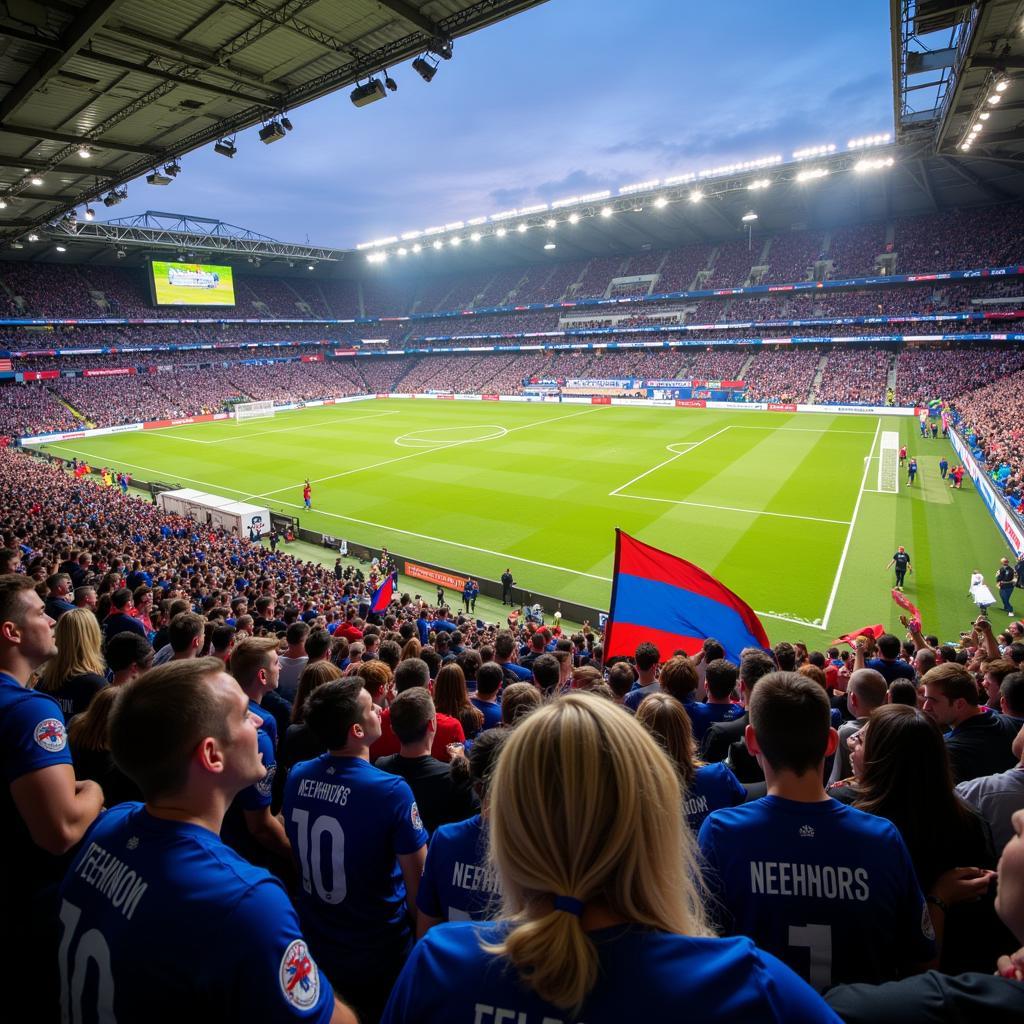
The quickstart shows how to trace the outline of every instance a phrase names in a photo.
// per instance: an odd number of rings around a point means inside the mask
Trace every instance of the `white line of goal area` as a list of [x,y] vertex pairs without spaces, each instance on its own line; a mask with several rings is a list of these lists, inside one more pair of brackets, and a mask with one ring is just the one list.
[[[701,445],[736,427],[743,426],[749,429],[784,429],[818,433],[826,432],[828,428],[776,428],[729,424],[710,435],[696,442],[679,442],[668,445],[668,450],[674,453],[671,456],[609,492],[608,496],[625,498],[750,515],[757,517],[765,516],[769,517],[800,520],[836,525],[849,525],[850,520],[841,520],[819,517],[785,513],[698,502],[690,500],[665,498],[623,493],[626,489],[649,475],[688,454]],[[846,433],[868,433],[863,431],[842,431]]]
[[[254,437],[303,430],[322,425],[343,424],[398,414],[399,410],[385,410],[354,417],[344,418],[336,417],[304,423],[296,426],[280,427],[244,433],[234,433],[226,437],[210,440],[191,437],[180,434],[170,434],[165,431],[178,430],[189,424],[154,429],[146,432],[146,436],[155,436],[170,440],[209,445],[232,443]],[[289,412],[304,410],[287,410]]]

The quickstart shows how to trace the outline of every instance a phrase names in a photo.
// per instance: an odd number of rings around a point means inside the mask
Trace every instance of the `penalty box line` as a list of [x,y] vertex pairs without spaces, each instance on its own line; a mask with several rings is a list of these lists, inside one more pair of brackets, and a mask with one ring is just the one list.
[[618,487],[609,493],[608,497],[618,497],[655,502],[756,516],[761,516],[817,522],[833,525],[849,526],[850,521],[795,514],[791,514],[698,502],[690,500],[655,497],[621,493],[645,477],[684,456],[690,454],[694,449],[738,425],[730,424],[697,442],[674,442],[681,447],[687,447],[686,451],[678,452]]

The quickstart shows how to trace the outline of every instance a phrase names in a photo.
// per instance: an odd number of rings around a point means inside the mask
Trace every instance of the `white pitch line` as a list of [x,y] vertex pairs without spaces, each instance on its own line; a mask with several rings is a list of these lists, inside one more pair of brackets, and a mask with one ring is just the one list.
[[781,518],[802,520],[837,525],[844,525],[848,526],[850,521],[824,518],[794,514],[790,514],[703,503],[686,500],[626,494],[619,494],[615,496],[637,500],[652,501],[716,510],[741,513],[756,516],[768,516]]
[[875,431],[871,446],[867,457],[864,461],[864,468],[855,504],[836,573],[826,608],[822,618],[822,629],[827,629],[830,617],[837,595],[843,570],[850,546],[865,489],[866,481],[871,464],[871,457],[877,442],[881,427],[881,417],[878,417]]
[[761,425],[742,423],[737,423],[730,425],[737,429],[769,430],[775,432],[804,432],[838,434],[848,434],[864,436],[871,436],[871,432],[842,429],[835,429],[827,427],[816,428],[806,427],[773,427],[769,425]]
[[[477,443],[474,438],[463,441],[447,442],[439,442],[436,446],[415,451],[410,454],[389,459],[376,463],[347,470],[310,481],[311,484],[324,482],[367,471],[432,453],[440,449],[447,450],[466,444]],[[594,412],[607,407],[597,406],[575,413],[533,422],[508,429],[502,438],[515,431],[529,428]],[[247,500],[266,497],[301,486],[300,482],[262,493],[248,496]]]
[[[677,453],[630,480],[609,493],[608,496],[619,496],[620,492],[660,468],[673,462],[684,455],[688,454],[697,447],[730,429],[731,425],[727,425],[714,433],[691,445],[686,452]],[[681,444],[688,442],[674,442]]]
[[334,418],[306,423],[295,426],[251,432],[213,440],[198,439],[179,434],[170,434],[165,431],[178,430],[187,424],[163,428],[157,428],[144,432],[148,436],[155,436],[173,440],[180,440],[202,444],[215,445],[234,442],[240,440],[273,434],[302,430],[323,425],[342,425],[363,420],[398,414],[399,410],[386,410],[346,419]]

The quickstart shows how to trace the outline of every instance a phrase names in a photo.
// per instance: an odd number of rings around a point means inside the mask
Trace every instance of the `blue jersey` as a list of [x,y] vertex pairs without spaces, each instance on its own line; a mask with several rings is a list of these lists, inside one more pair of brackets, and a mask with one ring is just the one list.
[[260,863],[267,861],[267,854],[250,834],[244,812],[261,810],[271,805],[274,776],[276,772],[276,759],[273,745],[266,730],[261,726],[257,733],[259,750],[266,772],[262,780],[247,787],[234,798],[225,816],[221,832],[221,839],[249,861]]
[[502,715],[500,703],[483,700],[475,696],[470,696],[470,703],[479,710],[483,716],[483,723],[480,731],[500,726],[502,722]]
[[696,834],[709,814],[718,809],[732,807],[743,803],[747,796],[747,791],[724,761],[705,765],[697,769],[693,783],[687,789],[684,800],[684,810],[691,830]]
[[683,706],[689,714],[695,741],[700,744],[704,736],[713,724],[720,722],[731,721],[744,713],[744,708],[736,704],[686,702]]
[[278,732],[276,720],[271,712],[250,699],[249,704],[249,711],[261,719],[263,723],[261,727],[267,731],[272,742],[273,747],[276,751],[278,744]]
[[819,990],[844,982],[880,983],[909,973],[936,954],[930,918],[909,854],[899,833],[889,821],[830,800],[807,804],[768,796],[754,802],[712,813],[701,828],[698,840],[707,865],[706,882],[719,902],[716,912],[724,931],[749,936],[761,947],[779,957]]
[[477,815],[464,821],[440,826],[431,839],[424,870],[417,896],[417,906],[425,915],[447,921],[479,920],[485,918],[494,907],[499,897],[497,878],[487,863],[487,842],[481,816]]
[[67,861],[48,854],[34,843],[28,829],[11,796],[10,785],[23,776],[56,765],[72,765],[64,718],[56,701],[42,691],[26,689],[13,677],[0,672],[0,765],[3,769],[0,787],[0,830],[5,838],[0,843],[0,876],[8,880],[0,889],[0,918],[9,922],[17,920],[12,908],[21,905],[42,887],[60,879]]
[[80,1021],[221,1022],[242,1020],[329,1022],[334,1004],[332,989],[309,952],[294,911],[281,884],[265,871],[246,862],[222,843],[215,834],[198,825],[154,818],[140,803],[126,803],[107,811],[89,831],[59,891],[61,935],[59,955],[64,1020]]
[[302,877],[296,903],[306,935],[328,972],[378,971],[383,958],[403,956],[411,941],[412,933],[406,906],[406,891],[397,856],[416,852],[428,842],[410,786],[404,779],[377,769],[361,758],[325,755],[297,764],[289,773],[282,802],[285,825]]
[[624,925],[588,933],[598,949],[599,963],[596,984],[576,1016],[545,1002],[521,983],[507,962],[480,949],[481,936],[492,942],[502,938],[504,924],[453,923],[436,926],[416,945],[395,986],[380,1024],[570,1024],[573,1020],[596,1024],[677,1019],[735,1024],[784,1021],[788,1024],[840,1024],[823,1000],[787,967],[743,938],[693,938]]

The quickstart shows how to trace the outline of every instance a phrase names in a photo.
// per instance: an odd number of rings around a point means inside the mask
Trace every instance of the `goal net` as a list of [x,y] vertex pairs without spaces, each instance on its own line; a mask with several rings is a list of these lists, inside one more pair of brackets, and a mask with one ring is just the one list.
[[274,401],[257,401],[248,403],[239,403],[234,406],[234,413],[236,422],[251,419],[273,417],[275,412]]
[[898,432],[885,431],[881,435],[880,451],[878,467],[877,489],[883,492],[896,493],[898,489],[898,454],[900,445]]

